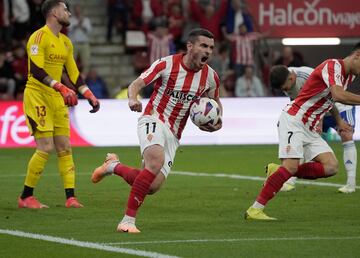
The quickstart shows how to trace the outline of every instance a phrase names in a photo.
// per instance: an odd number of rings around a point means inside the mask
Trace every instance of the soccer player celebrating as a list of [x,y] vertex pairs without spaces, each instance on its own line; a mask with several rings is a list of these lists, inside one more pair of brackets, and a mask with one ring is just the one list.
[[[115,174],[122,177],[132,187],[128,199],[125,215],[118,225],[117,232],[140,233],[135,224],[135,220],[137,213],[147,194],[152,194],[159,190],[169,173],[174,160],[176,151],[179,145],[180,138],[188,117],[191,104],[202,96],[206,96],[213,99],[218,103],[222,114],[222,107],[219,97],[219,78],[217,74],[207,63],[213,51],[214,45],[214,37],[212,33],[204,29],[194,29],[189,34],[187,42],[187,54],[177,54],[165,57],[156,61],[134,81],[130,84],[128,92],[128,102],[130,110],[137,112],[142,112],[142,104],[137,98],[139,90],[155,81],[154,91],[142,115],[139,119],[137,129],[144,168],[140,169],[133,168],[120,163],[116,154],[108,154],[103,165],[95,169],[91,178],[94,184],[98,182],[108,175]],[[201,130],[212,132],[218,130],[222,127],[221,118],[216,125],[209,124],[200,126]]]
[[[334,107],[331,110],[332,116],[326,114],[323,121],[322,131],[326,133],[330,127],[336,130],[339,119],[342,119],[353,127],[346,130],[339,131],[344,151],[343,156],[344,166],[347,173],[347,184],[337,190],[342,193],[351,193],[355,192],[356,181],[357,151],[353,138],[355,123],[355,106],[350,105],[346,105],[339,103],[335,103]],[[272,67],[270,74],[271,88],[282,90],[292,100],[294,100],[310,75],[314,69],[306,66],[298,67],[287,67],[283,65],[277,65]],[[292,177],[282,186],[281,191],[289,191],[295,188],[296,177]],[[267,165],[267,174],[270,175],[277,170],[279,166],[278,164],[271,163]]]
[[[353,79],[354,75],[360,75],[360,42],[353,49],[349,56],[343,59],[330,59],[317,66],[308,79],[297,97],[288,105],[284,109],[280,116],[278,125],[279,141],[279,157],[281,160],[281,165],[266,181],[260,193],[251,207],[249,207],[245,214],[245,219],[264,220],[272,220],[276,219],[266,215],[263,210],[267,203],[272,199],[282,186],[290,177],[295,176],[298,178],[311,179],[323,178],[335,175],[338,170],[338,162],[331,148],[321,136],[318,132],[317,128],[325,113],[331,109],[335,102],[351,105],[360,105],[360,96],[346,91],[346,88]],[[348,125],[344,120],[340,121],[339,130],[346,130]],[[312,161],[299,164],[302,158]]]
[[82,95],[87,99],[92,107],[91,113],[97,112],[100,107],[99,102],[83,81],[73,57],[73,47],[70,39],[59,31],[64,27],[69,26],[70,13],[64,0],[44,0],[41,9],[47,24],[33,33],[28,40],[27,46],[29,73],[24,94],[24,110],[28,127],[36,142],[36,150],[29,162],[23,191],[18,200],[18,207],[36,209],[48,207],[37,200],[33,195],[33,191],[38,182],[50,154],[54,147],[57,153],[59,171],[63,179],[63,183],[67,200],[65,204],[67,208],[71,207],[78,208],[82,207],[74,195],[75,181],[75,171],[69,137],[70,129],[68,106],[73,106],[77,104],[77,96],[75,92],[60,82],[64,68],[71,81]]

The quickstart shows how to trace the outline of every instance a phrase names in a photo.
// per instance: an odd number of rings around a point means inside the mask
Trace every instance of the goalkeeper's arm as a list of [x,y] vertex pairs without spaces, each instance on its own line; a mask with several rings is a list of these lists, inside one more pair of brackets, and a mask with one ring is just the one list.
[[[83,79],[79,73],[76,80],[76,81],[74,84],[75,87],[82,96],[87,99],[89,103],[92,107],[92,110],[90,110],[90,113],[94,113],[98,111],[100,108],[100,103],[93,93],[92,92],[85,83]],[[70,77],[68,73],[65,68],[66,73],[71,81]]]
[[46,85],[50,86],[61,94],[64,100],[65,105],[70,106],[72,106],[77,105],[78,101],[77,100],[77,96],[75,92],[61,83],[55,80],[48,74],[47,74],[45,70],[39,67],[31,60],[30,61],[30,72],[34,78],[41,82],[42,82]]

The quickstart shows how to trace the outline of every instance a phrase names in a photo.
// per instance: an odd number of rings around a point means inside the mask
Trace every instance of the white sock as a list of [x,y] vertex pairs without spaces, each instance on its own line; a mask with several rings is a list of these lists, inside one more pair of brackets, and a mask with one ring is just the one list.
[[356,177],[357,157],[357,150],[355,144],[353,140],[345,142],[343,144],[344,151],[343,154],[344,165],[346,170],[347,176],[347,184],[354,186],[356,185]]
[[109,172],[113,173],[114,172],[114,168],[117,167],[115,166],[121,162],[115,161],[111,163],[107,166],[107,169],[106,167],[107,172]]
[[298,177],[292,177],[288,179],[285,183],[293,185],[295,185],[297,178]]
[[255,201],[253,205],[252,206],[253,208],[262,209],[265,207],[265,206],[256,201]]
[[124,215],[124,216],[120,223],[124,223],[133,224],[135,225],[135,221],[136,219],[137,218],[133,217],[127,215]]

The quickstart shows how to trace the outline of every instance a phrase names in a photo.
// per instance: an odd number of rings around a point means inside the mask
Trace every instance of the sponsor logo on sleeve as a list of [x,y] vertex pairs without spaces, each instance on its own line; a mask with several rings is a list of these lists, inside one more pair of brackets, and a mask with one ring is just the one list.
[[30,54],[33,55],[37,55],[39,50],[39,46],[37,45],[31,45],[30,50]]

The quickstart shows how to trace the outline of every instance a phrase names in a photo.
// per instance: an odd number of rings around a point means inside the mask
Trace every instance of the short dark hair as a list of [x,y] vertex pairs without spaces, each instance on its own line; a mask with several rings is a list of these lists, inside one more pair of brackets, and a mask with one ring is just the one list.
[[281,87],[286,81],[290,73],[290,72],[286,66],[284,65],[276,65],[272,67],[270,73],[270,87],[274,89],[281,89]]
[[46,19],[50,11],[60,3],[64,3],[67,7],[68,5],[68,4],[66,0],[46,0],[42,3],[41,8],[41,12],[45,18]]
[[360,50],[360,42],[357,42],[359,43],[355,44],[353,48],[351,53],[354,53],[355,51]]
[[209,31],[205,29],[201,28],[195,28],[189,32],[187,41],[194,43],[200,35],[201,36],[207,37],[213,39],[214,39],[214,34]]

